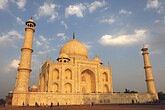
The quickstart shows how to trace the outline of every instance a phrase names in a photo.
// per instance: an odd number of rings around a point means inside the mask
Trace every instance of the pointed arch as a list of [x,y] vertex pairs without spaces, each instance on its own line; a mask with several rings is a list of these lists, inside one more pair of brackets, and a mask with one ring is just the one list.
[[66,83],[65,86],[65,92],[68,93],[72,93],[72,85],[70,83]]
[[71,80],[72,80],[72,71],[70,69],[66,69],[65,72],[65,78]]
[[108,75],[105,71],[102,75],[102,81],[108,81]]
[[53,78],[52,76],[53,80],[53,81],[59,79],[59,70],[58,69],[54,69],[53,74]]
[[108,85],[106,83],[103,87],[102,92],[104,93],[108,93],[109,91]]
[[53,83],[52,88],[52,92],[58,92],[59,87],[57,83]]

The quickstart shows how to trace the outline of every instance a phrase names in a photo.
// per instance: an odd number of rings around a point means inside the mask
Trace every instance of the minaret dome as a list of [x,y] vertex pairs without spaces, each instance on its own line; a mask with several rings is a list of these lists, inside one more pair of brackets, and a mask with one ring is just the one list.
[[25,24],[29,27],[35,27],[36,25],[34,21],[33,22],[32,18],[28,20]]

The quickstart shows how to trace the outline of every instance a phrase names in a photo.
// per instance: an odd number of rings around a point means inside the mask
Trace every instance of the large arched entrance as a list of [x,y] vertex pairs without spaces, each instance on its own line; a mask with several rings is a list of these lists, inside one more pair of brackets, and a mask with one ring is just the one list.
[[81,74],[81,89],[82,93],[92,93],[96,92],[96,87],[95,76],[93,72],[91,70],[87,69],[88,70],[84,70]]

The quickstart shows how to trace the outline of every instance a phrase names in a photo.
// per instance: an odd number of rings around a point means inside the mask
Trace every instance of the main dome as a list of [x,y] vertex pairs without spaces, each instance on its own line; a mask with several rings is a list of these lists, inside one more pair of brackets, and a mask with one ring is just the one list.
[[75,39],[73,39],[71,40],[65,44],[63,46],[60,51],[60,54],[66,54],[70,57],[80,58],[83,59],[88,57],[88,55],[87,48],[81,43]]

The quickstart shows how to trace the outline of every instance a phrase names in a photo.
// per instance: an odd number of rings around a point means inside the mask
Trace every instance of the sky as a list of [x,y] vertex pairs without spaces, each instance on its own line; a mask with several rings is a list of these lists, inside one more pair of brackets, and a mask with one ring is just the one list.
[[25,33],[24,27],[26,27],[25,22],[32,17],[36,24],[33,42],[33,47],[34,51],[32,54],[32,71],[30,74],[30,79],[29,86],[31,87],[34,83],[38,85],[39,70],[41,67],[42,62],[45,62],[48,56],[52,58],[52,62],[57,60],[61,47],[67,42],[72,39],[73,33],[74,31],[76,39],[85,45],[88,51],[88,58],[92,59],[97,56],[100,56],[102,62],[107,66],[109,61],[111,65],[112,75],[112,80],[114,92],[123,92],[127,89],[145,93],[147,92],[145,78],[145,74],[143,66],[143,57],[140,51],[143,45],[143,44],[149,48],[149,56],[157,93],[161,91],[165,92],[165,86],[164,88],[165,80],[165,76],[165,0],[34,0],[0,0],[0,62],[0,98],[5,98],[9,91],[14,89],[17,72],[18,63],[20,62],[21,52],[21,48],[23,44]]

